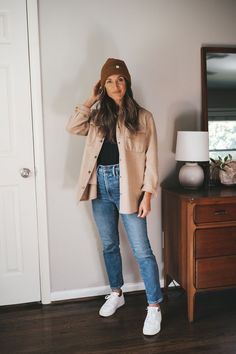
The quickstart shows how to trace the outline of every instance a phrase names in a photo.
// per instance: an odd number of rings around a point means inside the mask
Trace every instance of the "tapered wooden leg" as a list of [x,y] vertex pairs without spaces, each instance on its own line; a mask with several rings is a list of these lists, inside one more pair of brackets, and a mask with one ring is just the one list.
[[190,289],[192,290],[188,291],[187,297],[188,305],[187,303],[188,309],[188,318],[189,322],[193,322],[194,321],[194,317],[195,301],[195,297],[196,293],[195,289]]

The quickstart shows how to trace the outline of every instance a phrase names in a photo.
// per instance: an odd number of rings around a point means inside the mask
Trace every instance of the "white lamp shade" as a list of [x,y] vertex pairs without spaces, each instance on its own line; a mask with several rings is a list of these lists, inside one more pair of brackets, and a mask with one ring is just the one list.
[[185,161],[192,162],[209,161],[209,137],[208,132],[198,131],[178,131],[177,136],[176,152],[175,161]]

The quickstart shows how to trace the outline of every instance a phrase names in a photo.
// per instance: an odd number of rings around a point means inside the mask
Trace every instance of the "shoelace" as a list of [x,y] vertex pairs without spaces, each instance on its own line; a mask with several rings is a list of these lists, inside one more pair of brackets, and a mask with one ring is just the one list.
[[[156,313],[156,312],[160,312],[160,308],[158,307],[156,308],[154,307],[150,309],[150,307],[146,307],[148,308],[146,309],[148,314],[147,315],[147,320],[151,319],[151,318],[155,317]],[[154,308],[155,310],[152,309]]]
[[[150,312],[154,312],[156,310],[158,312],[160,311],[160,308],[158,307],[148,307],[147,306],[146,311]],[[153,310],[154,308],[155,310]]]
[[110,294],[105,296],[106,301],[107,300],[111,299],[115,299],[117,296],[112,294],[113,293]]

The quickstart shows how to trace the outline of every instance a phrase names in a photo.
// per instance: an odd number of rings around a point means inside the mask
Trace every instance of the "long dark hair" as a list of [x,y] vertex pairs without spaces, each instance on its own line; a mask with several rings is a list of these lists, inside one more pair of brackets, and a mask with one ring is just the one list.
[[[121,108],[122,112],[119,112],[119,107],[112,98],[108,96],[104,88],[102,92],[98,104],[96,108],[97,113],[94,115],[93,120],[95,124],[99,127],[99,131],[106,136],[107,139],[113,142],[115,142],[116,123],[119,115],[123,121],[124,125],[128,128],[131,133],[136,133],[139,128],[139,121],[138,117],[140,106],[133,97],[133,94],[130,83],[126,80],[126,92],[123,98],[123,104]],[[118,114],[121,113],[121,115]]]

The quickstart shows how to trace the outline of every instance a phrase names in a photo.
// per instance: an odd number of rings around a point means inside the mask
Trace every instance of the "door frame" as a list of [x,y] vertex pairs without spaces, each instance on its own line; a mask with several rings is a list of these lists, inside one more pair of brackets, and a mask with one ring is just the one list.
[[40,49],[39,32],[39,25],[38,2],[37,0],[25,0],[26,4],[28,27],[28,29],[29,62],[31,98],[32,119],[33,129],[33,141],[35,173],[35,186],[36,198],[37,220],[38,243],[39,255],[39,264],[40,282],[41,300],[42,304],[47,304],[51,303],[50,275],[49,256],[48,224],[47,215],[46,183],[45,172],[45,163],[44,140],[43,123],[41,77]]

